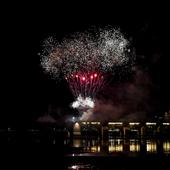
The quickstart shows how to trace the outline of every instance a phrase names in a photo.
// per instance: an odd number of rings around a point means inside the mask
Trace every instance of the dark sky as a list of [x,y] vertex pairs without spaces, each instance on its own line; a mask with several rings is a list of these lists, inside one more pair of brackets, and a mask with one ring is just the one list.
[[138,57],[137,62],[140,67],[147,72],[151,78],[152,82],[156,87],[155,96],[158,100],[159,107],[158,112],[163,112],[170,108],[170,90],[169,75],[170,71],[169,66],[168,37],[168,24],[167,15],[166,15],[151,11],[147,13],[144,9],[132,11],[130,9],[125,11],[111,9],[109,11],[93,11],[90,13],[86,11],[81,13],[80,11],[63,9],[63,11],[58,12],[58,7],[55,12],[48,9],[36,11],[36,7],[33,12],[31,9],[25,12],[23,8],[20,13],[11,14],[9,18],[4,20],[4,31],[1,32],[4,42],[4,56],[5,61],[3,65],[4,79],[3,84],[5,88],[3,88],[5,93],[2,97],[5,102],[4,107],[5,110],[1,113],[2,117],[1,122],[8,124],[20,124],[22,122],[30,122],[39,116],[44,114],[48,109],[49,104],[53,104],[57,107],[63,107],[67,113],[69,103],[73,100],[72,96],[66,84],[56,85],[55,81],[51,80],[49,76],[44,74],[40,66],[40,59],[38,54],[42,48],[41,46],[44,39],[51,35],[55,35],[59,40],[65,36],[78,31],[83,31],[92,26],[101,27],[111,25],[114,27],[120,27],[122,31],[128,38],[132,38],[132,42],[135,48]]

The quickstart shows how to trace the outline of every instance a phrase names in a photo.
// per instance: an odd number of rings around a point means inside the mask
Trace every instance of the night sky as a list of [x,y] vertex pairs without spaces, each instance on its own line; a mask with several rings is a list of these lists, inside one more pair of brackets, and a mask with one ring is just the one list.
[[59,7],[54,11],[50,12],[41,10],[40,12],[28,10],[25,12],[23,8],[20,13],[15,15],[12,14],[8,19],[4,19],[4,31],[1,32],[3,39],[5,52],[3,57],[5,61],[3,65],[4,79],[3,83],[4,87],[2,91],[6,92],[2,96],[4,109],[1,113],[1,124],[8,125],[25,125],[26,123],[30,124],[48,111],[50,104],[57,113],[53,115],[55,118],[63,116],[62,114],[70,112],[71,115],[73,111],[69,108],[69,104],[73,101],[72,95],[66,83],[62,82],[58,84],[50,78],[50,76],[44,73],[40,65],[40,58],[38,54],[42,49],[42,43],[44,39],[51,35],[55,35],[60,41],[63,37],[75,32],[86,30],[92,26],[101,27],[109,25],[120,28],[125,35],[130,39],[132,39],[132,45],[135,47],[137,56],[137,66],[148,76],[152,85],[151,92],[153,102],[151,102],[155,108],[150,111],[152,115],[163,113],[170,109],[170,90],[169,75],[170,71],[169,66],[169,48],[167,48],[168,36],[169,31],[167,27],[168,24],[167,15],[160,14],[156,12],[151,12],[147,13],[143,8],[142,12],[137,10],[131,13],[128,11],[123,13],[115,11],[114,10],[104,14],[100,10],[91,14],[87,12],[81,13],[74,11],[74,13],[70,10],[67,11],[66,16],[61,12],[56,11]]

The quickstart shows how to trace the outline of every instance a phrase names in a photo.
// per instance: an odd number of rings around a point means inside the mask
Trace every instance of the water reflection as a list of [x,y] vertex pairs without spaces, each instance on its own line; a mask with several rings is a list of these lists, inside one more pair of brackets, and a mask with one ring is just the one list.
[[[82,147],[84,152],[95,152],[93,153],[97,152],[100,152],[100,141],[96,139],[73,139],[72,147],[77,148],[78,148]],[[66,143],[66,142],[67,141],[63,142]]]
[[170,139],[169,141],[167,140],[163,142],[163,152],[166,153],[170,153]]
[[65,146],[69,146],[68,145],[74,148],[81,148],[80,151],[80,153],[112,153],[117,152],[130,153],[134,152],[139,153],[153,153],[151,154],[161,153],[170,154],[170,140],[165,140],[147,139],[148,140],[140,139],[136,139],[110,138],[107,140],[103,141],[99,139],[89,138],[83,139],[85,138],[76,138],[71,141],[72,140],[65,140],[64,143]]
[[79,139],[73,139],[73,147],[79,148],[77,147],[82,147],[82,141]]

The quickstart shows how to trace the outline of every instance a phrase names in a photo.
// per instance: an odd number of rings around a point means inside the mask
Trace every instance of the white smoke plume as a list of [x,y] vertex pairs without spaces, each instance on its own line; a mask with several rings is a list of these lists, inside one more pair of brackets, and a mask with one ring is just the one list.
[[[89,116],[82,116],[84,117],[88,117],[88,120],[112,121],[118,121],[116,120],[127,121],[131,121],[144,120],[148,115],[148,114],[153,112],[156,107],[155,106],[158,101],[155,99],[153,94],[154,88],[151,78],[148,73],[144,71],[137,67],[135,68],[134,69],[135,73],[133,79],[130,81],[115,84],[115,85],[111,87],[111,86],[105,89],[105,97],[98,98],[95,102],[95,106],[93,110],[93,111],[90,112]],[[86,114],[83,115],[87,115],[87,112]]]

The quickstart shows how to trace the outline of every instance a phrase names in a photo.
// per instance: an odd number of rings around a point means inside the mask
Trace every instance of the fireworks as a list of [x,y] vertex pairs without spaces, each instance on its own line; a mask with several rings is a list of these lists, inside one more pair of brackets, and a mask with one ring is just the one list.
[[73,108],[84,108],[82,109],[86,108],[89,109],[90,108],[94,108],[94,102],[90,97],[86,97],[84,98],[80,95],[79,95],[76,101],[73,102],[72,105]]
[[76,97],[80,95],[85,98],[88,97],[94,98],[96,94],[99,90],[100,89],[104,86],[106,80],[103,75],[102,73],[92,72],[79,72],[75,74],[73,74],[70,76],[65,78],[67,81],[69,85],[72,90],[73,95]]
[[128,47],[129,43],[122,33],[118,30],[114,29],[99,29],[99,31],[94,34],[90,33],[78,33],[74,35],[69,39],[65,39],[60,43],[56,41],[52,38],[47,39],[44,44],[44,49],[41,55],[41,64],[45,71],[51,74],[55,78],[57,79],[61,76],[65,78],[69,85],[77,101],[74,102],[72,106],[77,107],[79,106],[93,108],[95,103],[93,101],[96,94],[104,85],[106,81],[106,76],[107,72],[114,72],[114,68],[118,66],[123,66],[128,65],[131,60]]
[[51,38],[47,39],[44,43],[44,49],[41,56],[42,56],[41,64],[44,69],[56,78],[58,78],[61,73],[64,77],[68,77],[79,72],[85,72],[96,71],[100,70],[102,72],[106,72],[113,69],[116,66],[124,65],[128,63],[129,59],[128,50],[127,50],[129,42],[125,38],[119,30],[112,29],[107,30],[99,30],[99,33],[96,33],[96,35],[92,35],[89,33],[76,33],[73,37],[69,39],[65,39],[60,43]]
[[113,67],[118,66],[124,65],[128,63],[129,59],[128,55],[127,57],[127,52],[126,52],[128,45],[129,42],[124,38],[123,34],[120,33],[120,31],[110,29],[112,30],[105,30],[100,32],[100,36],[98,43],[98,49],[100,50],[101,62],[101,69],[105,71],[108,71],[113,69]]

